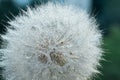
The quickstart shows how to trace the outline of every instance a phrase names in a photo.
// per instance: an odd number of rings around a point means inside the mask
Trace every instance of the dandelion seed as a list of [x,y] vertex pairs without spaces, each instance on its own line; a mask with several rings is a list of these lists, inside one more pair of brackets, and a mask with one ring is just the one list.
[[51,52],[50,55],[52,61],[57,64],[61,66],[64,66],[66,64],[66,60],[64,55],[62,53],[58,52],[59,53]]
[[47,57],[45,54],[42,54],[38,57],[42,64],[43,63],[47,63],[48,58]]

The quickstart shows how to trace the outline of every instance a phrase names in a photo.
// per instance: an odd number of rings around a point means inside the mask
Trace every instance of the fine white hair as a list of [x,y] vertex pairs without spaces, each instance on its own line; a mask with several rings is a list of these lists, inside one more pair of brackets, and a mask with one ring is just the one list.
[[9,21],[10,26],[8,27],[7,32],[4,36],[3,34],[2,37],[5,41],[4,44],[8,43],[7,44],[6,48],[0,50],[3,54],[4,52],[4,59],[2,63],[5,69],[3,73],[3,77],[4,76],[6,80],[85,80],[89,79],[99,72],[96,67],[99,66],[99,60],[101,60],[102,53],[101,46],[101,32],[102,31],[98,30],[98,25],[93,17],[90,17],[84,10],[80,9],[79,10],[71,7],[72,6],[64,6],[59,4],[55,4],[49,3],[48,4],[40,6],[34,9],[28,8],[26,12],[25,11],[13,20]]

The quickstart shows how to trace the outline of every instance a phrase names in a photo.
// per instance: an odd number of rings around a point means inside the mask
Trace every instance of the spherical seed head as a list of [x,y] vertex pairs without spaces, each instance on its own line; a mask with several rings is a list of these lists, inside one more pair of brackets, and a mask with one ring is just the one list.
[[[6,79],[7,80],[86,80],[90,78],[93,74],[98,72],[97,69],[97,65],[99,65],[99,61],[101,58],[101,52],[102,52],[100,47],[101,43],[101,36],[100,32],[97,28],[98,26],[96,23],[95,19],[91,17],[83,10],[76,10],[76,9],[69,6],[65,6],[57,4],[56,5],[52,4],[49,3],[49,4],[41,6],[37,8],[33,9],[28,8],[27,12],[23,12],[25,13],[16,17],[15,16],[15,20],[9,22],[10,24],[7,34],[2,36],[4,39],[8,41],[8,43],[6,49],[4,49],[0,50],[4,53],[5,59],[3,62],[5,67],[4,75]],[[14,30],[12,29],[10,28],[14,28]]]

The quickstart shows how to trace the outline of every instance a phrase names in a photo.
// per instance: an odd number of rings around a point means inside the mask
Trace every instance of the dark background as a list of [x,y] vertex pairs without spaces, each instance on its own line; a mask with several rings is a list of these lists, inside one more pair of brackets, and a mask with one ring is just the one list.
[[[103,61],[101,61],[102,67],[99,68],[102,74],[99,74],[96,78],[96,80],[120,80],[120,0],[90,0],[92,1],[91,5],[91,15],[95,15],[95,17],[100,25],[99,27],[103,32],[103,40],[104,44],[102,46],[105,52],[104,51],[104,56],[102,56],[106,59]],[[11,20],[15,18],[13,17],[16,16],[21,12],[20,9],[21,8],[25,10],[26,10],[26,6],[29,6],[34,7],[35,4],[39,5],[45,3],[47,3],[48,0],[28,0],[32,2],[27,3],[23,3],[23,5],[17,4],[14,3],[13,0],[0,0],[0,34],[5,34],[6,32],[6,30],[5,26],[10,25],[6,23],[8,22],[10,18]],[[0,80],[5,80],[2,77],[2,70],[5,70],[2,68],[0,68]],[[0,44],[1,44],[2,40],[0,40]],[[0,60],[1,62],[1,58]]]

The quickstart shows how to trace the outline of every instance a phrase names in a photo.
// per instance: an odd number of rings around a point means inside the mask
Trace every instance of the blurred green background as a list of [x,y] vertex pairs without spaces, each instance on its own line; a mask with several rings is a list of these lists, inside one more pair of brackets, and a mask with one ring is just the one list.
[[[104,50],[104,56],[103,56],[105,60],[101,62],[102,67],[99,68],[102,74],[99,74],[96,78],[95,80],[120,80],[120,0],[68,0],[69,4],[74,4],[78,3],[80,4],[76,7],[80,7],[84,9],[92,15],[92,16],[95,15],[95,17],[100,25],[99,27],[103,32],[103,42],[104,44],[102,46]],[[44,3],[48,3],[47,2],[51,0],[48,0],[0,0],[0,34],[5,34],[6,30],[5,26],[10,24],[7,24],[7,21],[9,21],[9,19],[14,19],[13,15],[16,16],[21,12],[20,9],[21,8],[25,10],[26,10],[26,6],[29,6],[34,7],[36,5],[40,5]],[[3,70],[4,69],[0,68],[0,80],[4,80],[1,75]],[[63,0],[58,0],[59,1],[63,3],[66,2]],[[3,40],[0,40],[0,45],[2,41]],[[50,1],[56,1],[56,0],[52,0]],[[1,58],[0,60],[1,62]]]

